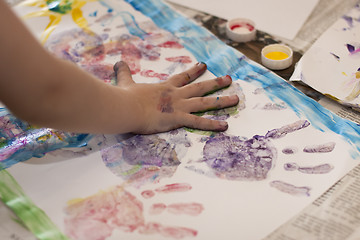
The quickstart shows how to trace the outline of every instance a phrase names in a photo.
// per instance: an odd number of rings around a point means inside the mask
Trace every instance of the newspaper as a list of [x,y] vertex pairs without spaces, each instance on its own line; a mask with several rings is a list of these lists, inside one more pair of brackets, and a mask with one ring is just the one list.
[[[301,239],[312,240],[360,240],[360,164],[350,172],[333,186],[325,193],[296,216],[271,234],[264,240],[297,240]],[[324,96],[318,101],[321,105],[339,116],[360,124],[360,113],[348,107],[342,105]]]
[[359,165],[338,182],[324,194],[299,214],[278,229],[265,239],[267,240],[297,240],[301,239],[312,240],[360,240],[360,167]]

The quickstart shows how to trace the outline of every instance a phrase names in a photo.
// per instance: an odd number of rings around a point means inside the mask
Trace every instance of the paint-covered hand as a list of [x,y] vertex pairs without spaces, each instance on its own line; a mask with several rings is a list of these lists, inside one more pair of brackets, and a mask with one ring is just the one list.
[[117,85],[128,93],[134,106],[139,109],[134,109],[133,114],[137,115],[133,128],[133,133],[149,134],[157,132],[162,132],[185,126],[196,129],[218,131],[225,131],[228,127],[227,123],[223,121],[212,120],[197,116],[191,113],[234,106],[240,101],[237,95],[229,96],[203,96],[209,93],[228,86],[233,82],[230,76],[219,77],[215,79],[192,83],[196,79],[206,71],[206,64],[200,62],[186,71],[171,77],[167,80],[163,82],[155,84],[134,83],[129,68],[125,62],[120,61],[114,65],[114,69],[117,80]]

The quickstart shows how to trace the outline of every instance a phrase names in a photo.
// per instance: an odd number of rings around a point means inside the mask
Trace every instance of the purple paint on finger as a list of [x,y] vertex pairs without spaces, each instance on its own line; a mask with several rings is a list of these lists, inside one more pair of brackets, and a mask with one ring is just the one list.
[[271,183],[270,181],[270,186],[275,188],[282,192],[292,195],[297,196],[310,196],[310,188],[305,186],[301,187],[295,186],[291,184],[281,181],[272,181]]
[[325,153],[332,152],[335,147],[336,143],[332,142],[328,142],[330,143],[320,144],[322,145],[306,146],[303,150],[304,152],[311,153]]

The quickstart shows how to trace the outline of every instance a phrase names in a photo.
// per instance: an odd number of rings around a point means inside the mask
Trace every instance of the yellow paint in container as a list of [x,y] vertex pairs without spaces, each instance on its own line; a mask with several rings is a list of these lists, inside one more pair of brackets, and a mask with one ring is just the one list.
[[275,52],[270,52],[265,55],[265,57],[270,59],[273,60],[281,60],[285,59],[289,57],[290,56],[286,54],[286,53],[278,51],[273,51]]
[[281,44],[272,44],[263,48],[261,52],[261,60],[263,65],[268,68],[274,70],[281,70],[287,68],[292,65],[293,53],[292,49],[285,45]]

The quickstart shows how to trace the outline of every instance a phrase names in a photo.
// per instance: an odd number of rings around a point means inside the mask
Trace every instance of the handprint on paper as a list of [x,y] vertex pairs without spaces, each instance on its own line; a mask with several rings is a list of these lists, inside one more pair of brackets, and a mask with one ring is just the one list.
[[[201,204],[193,202],[189,203],[172,203],[167,205],[161,202],[152,204],[150,208],[146,210],[144,207],[143,202],[119,185],[106,191],[102,191],[92,196],[82,199],[75,199],[70,201],[65,209],[66,216],[64,221],[66,234],[73,239],[80,240],[103,240],[114,234],[115,230],[128,233],[135,233],[146,235],[152,235],[157,234],[167,238],[181,239],[187,237],[196,237],[198,232],[190,227],[169,226],[156,222],[146,221],[144,215],[144,211],[148,211],[149,215],[158,215],[165,211],[171,214],[195,217],[202,213],[204,208]],[[179,192],[184,194],[192,189],[190,185],[185,183],[176,183],[159,187],[153,190],[146,190],[141,194],[146,200],[150,196],[147,192],[152,192],[151,198],[156,194],[175,194]]]
[[187,137],[187,132],[181,128],[170,132],[156,135],[136,135],[106,148],[101,151],[103,160],[107,167],[116,175],[122,178],[133,185],[140,186],[148,182],[159,182],[159,180],[165,177],[171,177],[175,172],[180,163],[180,159],[185,156],[187,149],[191,146],[191,142]]
[[[112,35],[103,28],[103,33],[99,34],[92,34],[78,29],[70,30],[59,35],[52,36],[46,44],[45,47],[59,57],[73,62],[106,82],[110,82],[114,79],[113,64],[121,59],[128,64],[132,74],[138,76],[134,79],[147,82],[162,81],[166,79],[177,70],[182,71],[189,67],[186,65],[193,62],[192,57],[184,55],[184,47],[178,43],[176,38],[170,34],[155,28],[149,23],[143,26],[149,30],[140,37],[126,33],[118,35]],[[159,72],[147,66],[155,67],[154,63],[160,61],[169,65],[161,70],[164,72]],[[166,52],[170,52],[173,56],[168,56]]]

